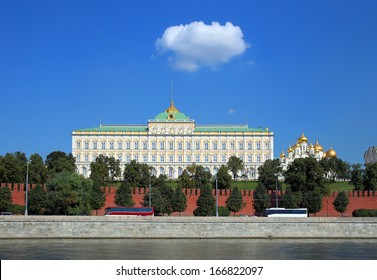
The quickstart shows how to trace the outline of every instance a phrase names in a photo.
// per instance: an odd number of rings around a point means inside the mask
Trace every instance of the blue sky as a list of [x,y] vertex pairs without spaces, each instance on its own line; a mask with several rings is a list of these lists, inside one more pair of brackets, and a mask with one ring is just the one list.
[[254,1],[250,0],[220,1],[88,1],[19,1],[3,0],[0,4],[0,69],[1,123],[0,155],[10,152],[21,151],[27,154],[38,153],[44,157],[52,151],[60,150],[71,152],[71,130],[97,126],[100,122],[110,124],[144,124],[170,105],[172,79],[175,106],[199,124],[247,124],[251,127],[267,127],[275,133],[275,157],[295,142],[302,132],[314,143],[316,138],[326,150],[331,146],[337,151],[339,157],[351,163],[363,163],[363,155],[369,146],[377,145],[376,113],[377,73],[377,1],[338,0],[317,1]]

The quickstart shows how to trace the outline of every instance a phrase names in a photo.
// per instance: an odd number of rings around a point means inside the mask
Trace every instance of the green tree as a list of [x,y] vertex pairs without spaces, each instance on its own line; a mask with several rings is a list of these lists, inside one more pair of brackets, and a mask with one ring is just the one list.
[[150,180],[151,178],[149,166],[146,164],[142,164],[138,163],[134,160],[131,160],[130,163],[125,165],[124,174],[124,179],[125,181],[130,183],[132,188],[133,187],[138,187],[145,188],[149,187]]
[[91,215],[90,194],[93,183],[90,179],[86,179],[82,176],[76,173],[72,173],[68,171],[63,171],[56,174],[47,180],[46,185],[47,190],[48,204],[45,211],[49,214],[78,215]]
[[29,184],[45,184],[47,179],[47,169],[41,156],[40,155],[35,153],[30,156],[29,167],[29,176],[28,180]]
[[9,211],[10,208],[12,204],[12,197],[10,189],[6,186],[2,186],[4,187],[0,187],[0,212]]
[[[218,189],[230,189],[231,185],[232,179],[231,175],[229,173],[229,169],[224,165],[222,165],[219,169],[216,175],[217,179],[218,187]],[[215,179],[214,182],[214,186],[215,188],[216,181]]]
[[95,183],[93,183],[93,185],[90,196],[90,204],[92,209],[95,210],[96,210],[96,215],[98,215],[98,210],[104,207],[106,200],[106,196],[102,186]]
[[267,191],[263,184],[259,183],[257,186],[257,187],[253,193],[253,207],[257,215],[261,215],[265,209],[270,207],[270,197],[267,193]]
[[258,176],[258,181],[264,185],[267,190],[275,190],[278,177],[282,172],[282,170],[280,166],[280,161],[279,159],[276,159],[272,160],[266,160],[263,165],[258,168],[259,178]]
[[242,209],[244,205],[242,195],[240,191],[239,191],[237,187],[234,187],[233,190],[230,195],[226,201],[226,205],[230,211],[234,213],[234,217],[237,211],[238,212]]
[[162,197],[160,190],[153,188],[150,196],[149,190],[145,195],[144,194],[142,205],[145,207],[149,206],[149,199],[151,199],[151,205],[154,209],[155,216],[164,215],[165,212],[166,214],[166,207],[167,209],[166,201],[167,200]]
[[35,188],[31,189],[28,195],[28,213],[34,215],[40,215],[44,214],[45,209],[47,206],[47,193],[45,189],[39,184],[37,184]]
[[174,192],[173,200],[172,202],[172,206],[173,212],[179,212],[179,215],[186,210],[187,206],[187,198],[180,188],[176,188]]
[[342,191],[338,193],[333,203],[333,205],[336,211],[341,213],[342,217],[346,211],[349,203],[349,199],[346,193],[347,192]]
[[115,160],[115,158],[102,155],[99,155],[94,162],[91,162],[90,167],[91,172],[90,177],[93,181],[96,184],[100,186],[104,186],[109,184],[112,183],[115,178],[116,177],[120,177],[121,173],[120,165],[120,161],[119,160]]
[[59,151],[54,151],[47,155],[45,162],[46,167],[50,176],[53,176],[53,174],[59,173],[63,171],[66,171],[70,173],[74,173],[76,170],[75,159],[71,153],[67,154],[65,152]]
[[354,186],[354,190],[356,191],[360,191],[363,190],[364,186],[363,185],[363,175],[364,171],[362,168],[361,164],[353,164],[352,167],[350,183]]
[[366,164],[365,166],[364,177],[363,182],[364,180],[364,190],[374,191],[377,190],[377,163],[372,163],[374,164]]
[[287,189],[283,196],[282,197],[282,207],[285,208],[298,208],[302,201],[301,193],[293,193],[290,188],[287,188]]
[[201,189],[204,187],[208,186],[211,180],[212,176],[210,172],[206,170],[203,166],[193,164],[191,165],[186,167],[182,174],[179,178],[179,186],[182,188],[189,189],[191,190],[196,188],[197,189]]
[[134,206],[135,204],[132,198],[132,190],[131,183],[129,182],[124,181],[120,184],[122,185],[117,189],[115,196],[115,204],[121,206]]
[[214,216],[215,212],[215,199],[212,193],[212,191],[210,187],[202,187],[200,195],[196,203],[198,207],[194,210],[193,214],[196,216]]
[[229,170],[230,170],[233,175],[234,182],[235,181],[236,181],[237,176],[238,172],[244,169],[244,165],[242,160],[239,158],[235,156],[231,156],[228,161],[227,165]]
[[4,157],[0,157],[0,176],[1,182],[12,183],[25,183],[26,177],[26,167],[27,159],[25,153],[17,152],[13,153],[7,153]]
[[314,191],[310,191],[304,194],[303,199],[303,207],[307,208],[309,213],[316,215],[322,208],[323,199],[323,195],[317,190],[312,190]]
[[322,194],[324,194],[326,190],[326,182],[324,176],[324,171],[322,167],[318,161],[311,157],[306,158],[300,158],[293,161],[288,167],[288,168],[284,174],[285,179],[285,183],[289,185],[293,193],[301,192],[303,194],[315,190]]
[[188,171],[185,169],[182,173],[178,178],[178,187],[182,189],[188,189],[193,190],[194,188],[194,182],[191,178]]

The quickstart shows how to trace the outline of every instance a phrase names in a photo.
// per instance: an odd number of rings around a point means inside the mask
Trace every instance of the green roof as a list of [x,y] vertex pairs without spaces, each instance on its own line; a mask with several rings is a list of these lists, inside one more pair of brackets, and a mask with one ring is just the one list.
[[148,126],[146,125],[102,125],[98,127],[81,129],[74,130],[74,132],[147,132],[148,130]]
[[261,128],[250,128],[247,126],[238,125],[220,126],[214,126],[216,125],[210,126],[201,126],[199,125],[195,127],[195,132],[263,132],[268,131],[268,130]]
[[159,114],[152,120],[155,121],[190,121],[190,118],[185,115],[185,114],[180,112],[174,113],[168,113],[164,112]]

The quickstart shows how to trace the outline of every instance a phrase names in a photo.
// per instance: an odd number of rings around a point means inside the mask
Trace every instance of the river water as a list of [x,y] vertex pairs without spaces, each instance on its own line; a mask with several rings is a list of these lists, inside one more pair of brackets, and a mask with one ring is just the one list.
[[258,239],[60,239],[2,239],[0,243],[0,260],[7,260],[127,260],[377,260],[377,240],[322,240]]

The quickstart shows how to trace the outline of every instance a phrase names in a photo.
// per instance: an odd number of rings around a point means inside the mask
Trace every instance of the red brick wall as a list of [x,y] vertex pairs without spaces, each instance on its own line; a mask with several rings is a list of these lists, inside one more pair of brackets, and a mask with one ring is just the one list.
[[[352,216],[352,211],[359,208],[372,209],[377,209],[377,192],[373,193],[363,192],[358,193],[356,192],[347,192],[350,200],[346,213],[343,216]],[[338,193],[333,193],[328,197],[324,197],[323,202],[323,208],[316,216],[321,217],[330,216],[328,217],[341,216],[334,208],[332,204],[337,194]],[[1,186],[7,186],[11,189],[13,204],[25,205],[25,195],[24,184],[15,184],[12,188],[12,184],[1,184]],[[195,191],[187,192],[187,210],[181,214],[186,216],[193,215],[193,212],[196,207],[196,202],[200,194],[199,190]],[[242,191],[243,199],[245,206],[237,215],[245,214],[246,215],[254,215],[252,193],[248,191]],[[105,188],[106,194],[106,199],[105,206],[101,209],[99,211],[98,215],[103,215],[105,207],[115,206],[114,200],[116,188],[107,187]],[[134,189],[133,199],[135,203],[135,206],[141,206],[144,194],[144,189]],[[218,191],[219,206],[225,206],[227,197],[229,196],[229,190],[227,193]],[[273,203],[275,197],[273,193],[271,195]],[[179,215],[177,212],[172,215]],[[215,191],[212,192],[215,196]],[[35,188],[33,184],[32,188]]]

